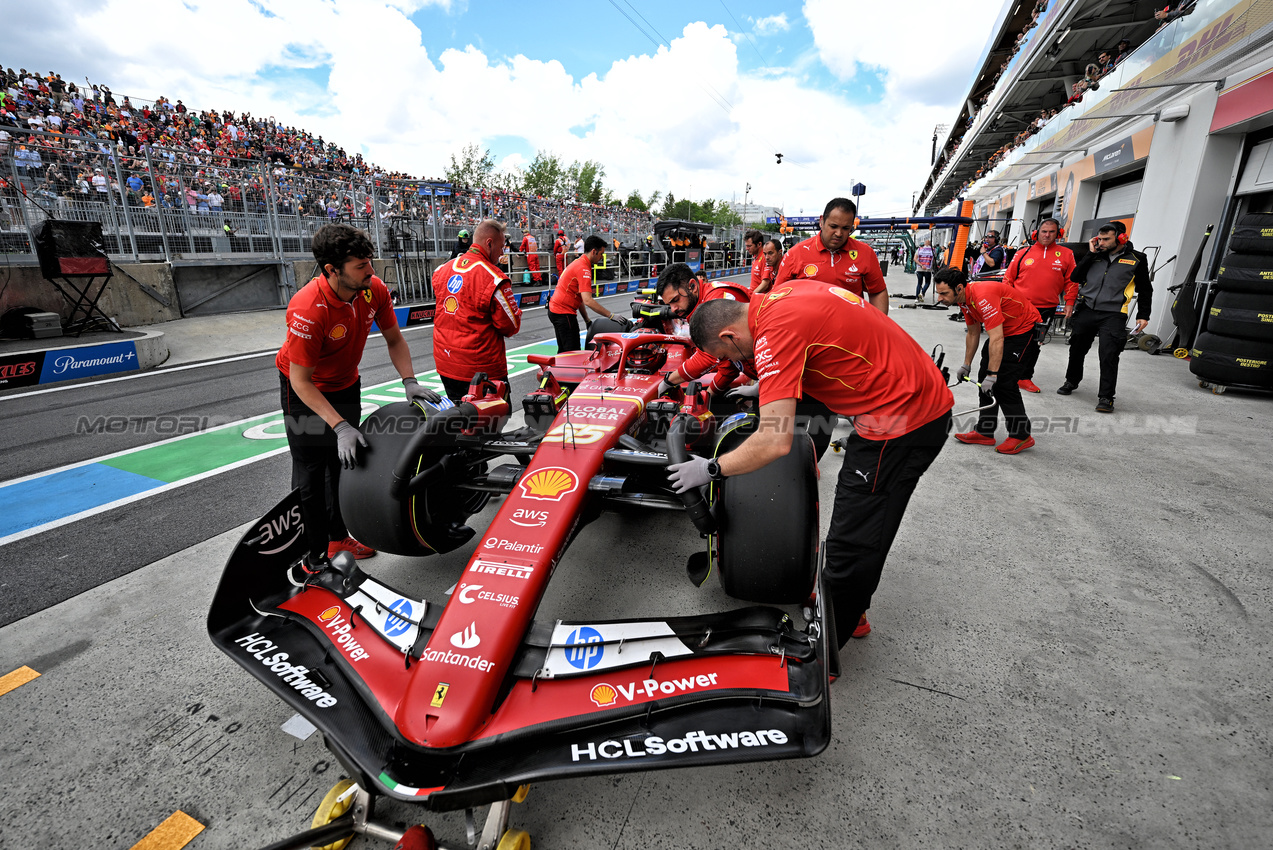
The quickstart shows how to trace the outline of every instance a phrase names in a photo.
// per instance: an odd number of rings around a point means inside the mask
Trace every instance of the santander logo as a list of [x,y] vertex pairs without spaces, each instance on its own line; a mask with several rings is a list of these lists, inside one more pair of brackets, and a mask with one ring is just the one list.
[[476,632],[476,623],[472,623],[461,632],[457,632],[451,636],[450,641],[453,646],[460,649],[471,649],[477,647],[480,643],[480,639]]

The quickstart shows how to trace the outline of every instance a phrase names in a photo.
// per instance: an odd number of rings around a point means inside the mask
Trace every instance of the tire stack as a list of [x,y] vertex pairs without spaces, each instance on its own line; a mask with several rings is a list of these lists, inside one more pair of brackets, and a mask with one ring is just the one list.
[[1191,371],[1205,385],[1239,384],[1273,390],[1273,214],[1250,214],[1242,217],[1234,228],[1229,243],[1230,252],[1221,265],[1215,285],[1216,295],[1205,318],[1204,328],[1191,351]]

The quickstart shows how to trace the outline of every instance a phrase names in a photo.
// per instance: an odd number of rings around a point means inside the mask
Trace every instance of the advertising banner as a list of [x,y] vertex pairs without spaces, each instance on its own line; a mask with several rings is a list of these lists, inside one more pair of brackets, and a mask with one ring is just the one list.
[[135,371],[139,369],[135,342],[131,341],[119,342],[69,349],[58,349],[46,352],[41,370],[39,382],[43,384],[73,380],[80,378],[122,372]]

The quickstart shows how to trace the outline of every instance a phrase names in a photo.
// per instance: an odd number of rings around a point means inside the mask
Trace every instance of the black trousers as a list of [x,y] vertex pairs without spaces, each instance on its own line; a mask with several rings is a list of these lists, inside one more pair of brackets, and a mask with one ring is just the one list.
[[949,412],[934,421],[893,440],[867,440],[855,434],[849,438],[836,487],[834,506],[825,543],[824,578],[840,647],[847,643],[860,617],[870,608],[872,596],[878,586],[887,556],[916,485],[945,445],[953,421]]
[[[340,509],[338,491],[341,468],[335,433],[320,416],[303,403],[292,388],[288,378],[280,373],[280,393],[289,449],[293,461],[291,486],[300,489],[302,517],[311,560],[326,557],[329,541],[344,539],[348,534]],[[323,394],[344,420],[357,427],[361,420],[360,379],[348,388]]]
[[553,312],[550,307],[548,315],[553,326],[558,347],[558,353],[581,350],[580,339],[580,328],[577,313],[563,314]]
[[[1021,372],[1019,380],[1028,380],[1033,378],[1041,349],[1041,345],[1036,345],[1029,348],[1021,365]],[[1040,307],[1036,305],[1041,317],[1041,321],[1036,327],[1037,339],[1041,340],[1055,314],[1056,304],[1049,307]]]
[[[1026,333],[1004,337],[1001,361],[998,372],[998,378],[990,394],[979,392],[979,406],[991,405],[981,411],[975,430],[985,436],[993,436],[997,427],[1000,409],[1002,409],[1009,436],[1023,440],[1030,435],[1030,424],[1018,383],[1022,376],[1022,367],[1030,349],[1034,349],[1036,360],[1038,347],[1036,332],[1032,329]],[[978,377],[979,382],[983,381],[988,373],[989,355],[989,339],[982,348]]]
[[1075,387],[1082,381],[1084,370],[1084,360],[1094,340],[1099,336],[1098,355],[1100,374],[1098,397],[1111,399],[1115,397],[1119,360],[1127,338],[1127,315],[1118,311],[1102,311],[1079,306],[1072,315],[1070,326],[1071,330],[1069,356],[1066,380]]

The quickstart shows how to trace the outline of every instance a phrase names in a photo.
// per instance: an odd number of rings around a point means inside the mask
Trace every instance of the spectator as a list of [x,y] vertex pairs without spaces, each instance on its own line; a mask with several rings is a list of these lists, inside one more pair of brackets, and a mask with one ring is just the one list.
[[1158,29],[1160,30],[1172,22],[1191,13],[1196,5],[1196,0],[1178,0],[1174,9],[1169,5],[1154,12],[1154,19],[1160,22]]

